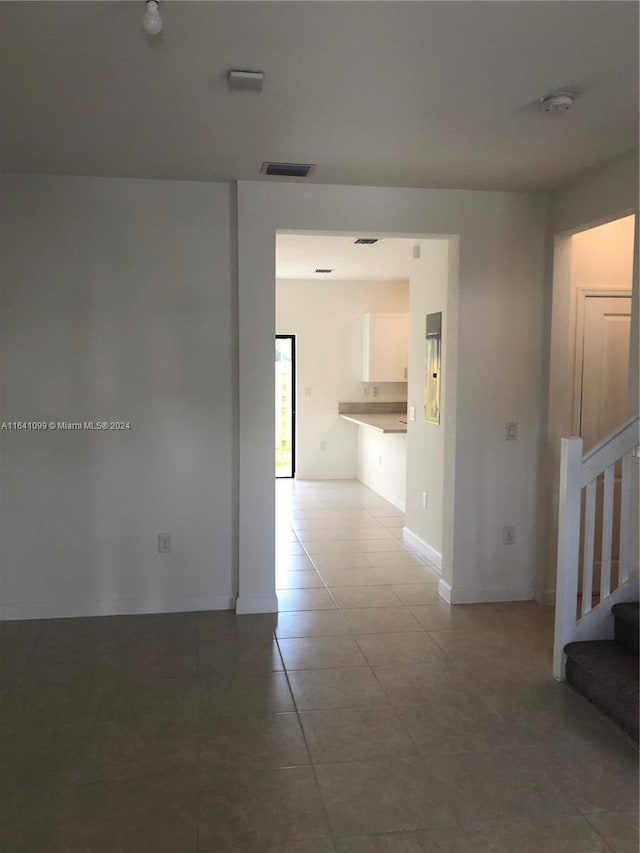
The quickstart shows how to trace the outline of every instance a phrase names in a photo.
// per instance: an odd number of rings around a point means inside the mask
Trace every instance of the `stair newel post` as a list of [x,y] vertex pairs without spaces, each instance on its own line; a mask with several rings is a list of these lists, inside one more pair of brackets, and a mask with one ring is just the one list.
[[565,681],[566,656],[563,650],[566,643],[570,641],[572,631],[576,624],[577,614],[582,480],[582,459],[583,441],[579,436],[561,439],[561,456],[559,502],[559,518],[556,591],[555,630],[553,665],[554,677],[560,681]]

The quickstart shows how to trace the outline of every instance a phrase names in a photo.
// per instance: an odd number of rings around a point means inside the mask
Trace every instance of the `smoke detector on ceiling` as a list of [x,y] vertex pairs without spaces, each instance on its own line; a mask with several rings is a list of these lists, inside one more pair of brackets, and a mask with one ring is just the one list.
[[575,101],[575,94],[565,91],[559,91],[551,93],[540,98],[540,107],[541,111],[551,113],[558,113],[565,112],[571,108]]

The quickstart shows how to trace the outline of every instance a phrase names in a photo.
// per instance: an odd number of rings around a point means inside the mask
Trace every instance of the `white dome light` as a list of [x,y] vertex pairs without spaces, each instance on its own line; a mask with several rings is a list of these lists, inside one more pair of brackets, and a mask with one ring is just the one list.
[[575,95],[569,92],[563,91],[554,92],[544,96],[540,99],[540,107],[542,111],[555,113],[564,112],[570,109],[574,103],[575,99]]
[[162,29],[162,20],[159,13],[159,4],[158,0],[146,0],[146,11],[143,18],[143,25],[146,32],[151,35],[157,35]]

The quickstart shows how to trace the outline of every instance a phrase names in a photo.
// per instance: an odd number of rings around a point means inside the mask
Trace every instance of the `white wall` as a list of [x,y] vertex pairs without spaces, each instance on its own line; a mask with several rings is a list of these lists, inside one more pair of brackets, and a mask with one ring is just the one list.
[[[343,420],[338,414],[338,401],[374,400],[362,396],[363,314],[370,312],[408,312],[408,282],[313,280],[284,280],[276,281],[276,332],[280,334],[296,334],[297,408],[296,476],[301,479],[350,479],[358,476],[358,427]],[[380,387],[384,393],[374,399],[383,400],[395,397],[406,401],[406,384],[384,383]],[[312,392],[307,397],[306,388]]]
[[540,517],[544,549],[536,597],[542,602],[553,603],[555,596],[560,438],[572,433],[573,383],[575,344],[576,287],[596,287],[604,289],[631,289],[633,278],[632,345],[630,356],[630,410],[637,409],[638,366],[637,339],[638,296],[637,287],[637,244],[634,251],[634,224],[630,215],[638,210],[638,159],[637,151],[608,163],[568,187],[551,195],[550,204],[547,312],[549,383],[545,404],[547,425],[541,459],[542,481]]
[[[2,489],[1,615],[6,618],[80,615],[231,607],[235,596],[236,388],[236,313],[233,283],[231,188],[225,184],[6,175],[2,181],[2,420],[130,420],[131,430],[120,432],[0,432],[3,466]],[[157,534],[169,532],[173,535],[173,554],[157,554]]]
[[[409,371],[409,406],[415,407],[416,420],[408,422],[407,447],[408,458],[406,504],[406,529],[427,546],[434,562],[441,567],[443,543],[443,517],[445,430],[449,425],[446,386],[448,356],[453,355],[449,346],[448,331],[455,326],[454,308],[448,311],[449,240],[423,240],[415,242],[420,248],[420,257],[413,261],[410,282]],[[441,413],[440,424],[424,423],[425,346],[426,314],[442,311],[443,329],[442,344]],[[422,492],[427,492],[427,508],[423,507]]]
[[[538,564],[538,455],[542,414],[544,313],[546,198],[533,194],[400,189],[254,182],[238,182],[240,405],[240,609],[275,608],[273,540],[274,509],[272,457],[274,404],[271,359],[273,344],[275,284],[269,285],[269,271],[274,269],[276,231],[368,232],[401,236],[459,236],[459,261],[450,262],[450,293],[454,293],[454,358],[448,361],[446,392],[455,432],[445,435],[443,546],[443,575],[455,602],[532,597]],[[506,419],[520,422],[517,465],[511,464],[511,444],[503,439]],[[518,538],[516,546],[502,546],[502,525],[515,524]]]

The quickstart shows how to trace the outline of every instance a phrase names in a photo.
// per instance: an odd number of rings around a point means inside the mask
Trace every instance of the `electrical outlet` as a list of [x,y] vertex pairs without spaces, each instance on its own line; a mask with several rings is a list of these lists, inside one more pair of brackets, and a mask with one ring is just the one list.
[[427,492],[423,491],[422,494],[422,506],[425,510],[426,509],[428,505],[428,497]]
[[515,544],[516,540],[515,527],[513,526],[505,526],[503,529],[503,545],[511,545]]
[[379,466],[382,466],[383,462],[382,455],[379,455]]
[[325,451],[327,446],[326,441],[325,442],[324,440],[320,442],[320,447],[321,451]]
[[379,394],[379,387],[376,385],[374,385],[372,390],[374,398],[375,396],[376,398]]
[[505,425],[505,440],[517,440],[518,436],[518,422],[507,422]]
[[171,534],[158,534],[158,553],[163,554],[167,554],[172,553],[172,539]]
[[307,397],[310,397],[312,393],[311,387],[307,386],[306,385],[304,390],[306,398]]

